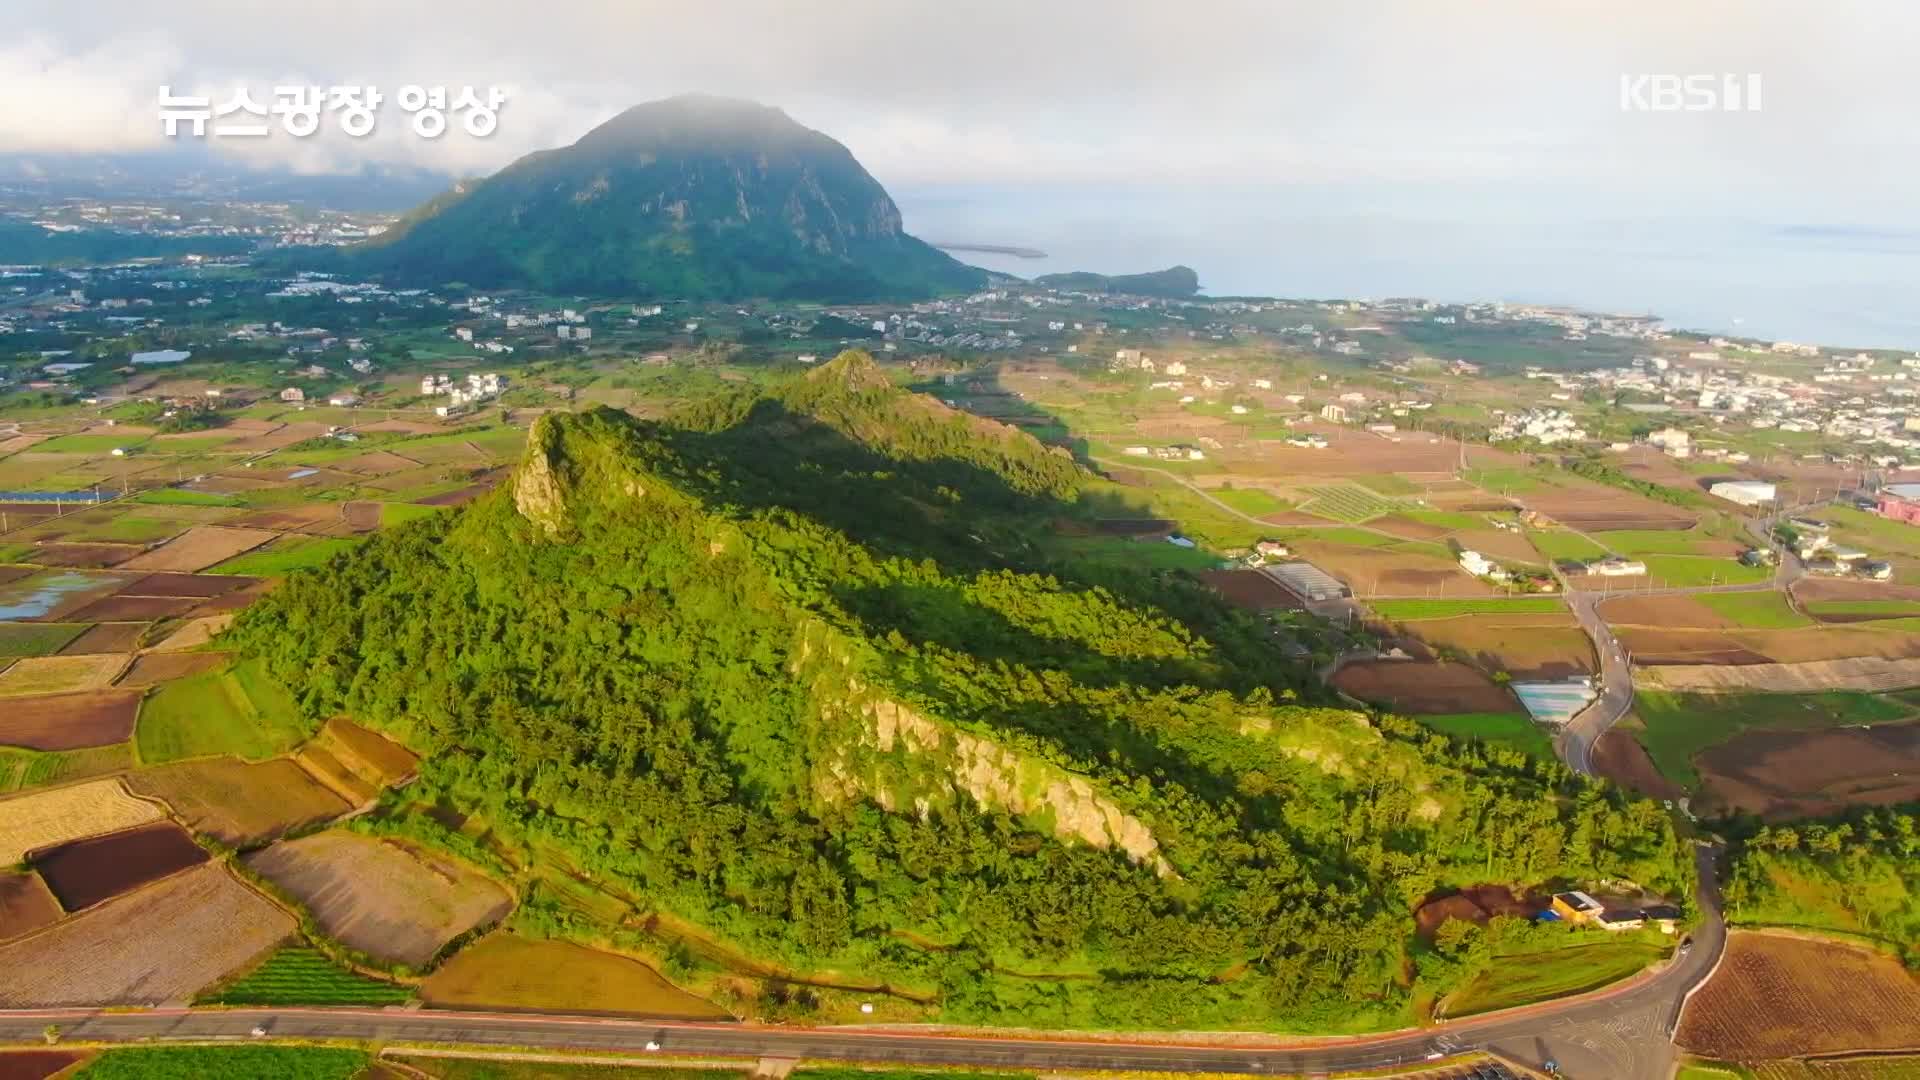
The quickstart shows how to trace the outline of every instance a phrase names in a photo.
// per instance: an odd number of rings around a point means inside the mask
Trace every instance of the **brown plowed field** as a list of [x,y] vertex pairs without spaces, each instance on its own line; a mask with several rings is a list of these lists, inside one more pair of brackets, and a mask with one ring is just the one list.
[[18,873],[0,873],[0,941],[18,937],[58,920],[63,914],[59,905],[38,874],[29,871]]
[[0,1050],[0,1080],[48,1080],[89,1056],[85,1051],[69,1050],[37,1049],[33,1050]]
[[304,903],[326,934],[372,956],[419,966],[428,961],[452,938],[503,916],[512,906],[511,896],[480,872],[446,855],[338,829],[279,843],[245,857],[246,864]]
[[1395,631],[1433,651],[1445,648],[1489,671],[1505,670],[1516,678],[1555,679],[1597,671],[1590,640],[1567,613],[1540,613],[1536,614],[1477,614],[1396,624]]
[[145,548],[139,545],[108,543],[55,543],[40,543],[29,557],[36,566],[95,569],[115,566],[143,552]]
[[1755,1061],[1817,1054],[1920,1047],[1920,983],[1895,960],[1875,951],[1832,940],[1817,940],[1751,931],[1733,932],[1720,968],[1686,1007],[1675,1041],[1690,1052],[1724,1061]]
[[235,848],[274,839],[286,832],[340,816],[351,807],[290,760],[281,757],[254,764],[224,757],[178,762],[141,770],[126,777],[132,791],[165,801],[191,828]]
[[1397,515],[1390,515],[1368,522],[1368,527],[1392,535],[1411,540],[1434,541],[1450,535],[1450,530],[1442,526]]
[[1351,586],[1356,595],[1462,597],[1495,595],[1493,588],[1444,559],[1414,552],[1399,552],[1315,542],[1309,539],[1297,544],[1298,554]]
[[100,623],[90,627],[59,651],[61,655],[125,654],[134,649],[148,624],[142,622],[128,623]]
[[379,502],[361,501],[351,501],[342,504],[341,513],[344,524],[350,530],[356,532],[366,532],[380,528],[382,517],[382,506]]
[[74,841],[37,853],[32,863],[65,910],[72,912],[85,909],[151,882],[206,861],[210,857],[183,829],[171,822],[158,822],[123,831]]
[[1803,604],[1824,601],[1886,600],[1920,602],[1920,585],[1815,577],[1806,577],[1795,583],[1792,590],[1795,599]]
[[1920,723],[1805,731],[1752,731],[1699,753],[1694,760],[1702,779],[1702,799],[1718,808],[1743,810],[1771,820],[1826,816],[1856,805],[1884,805],[1920,801]]
[[123,742],[132,736],[140,694],[115,690],[12,698],[0,706],[0,744],[46,751],[78,749]]
[[116,686],[124,688],[145,688],[167,681],[216,669],[230,662],[233,655],[223,652],[158,652],[144,654],[136,658],[127,672],[117,681]]
[[1920,657],[1920,634],[1873,629],[1862,624],[1817,626],[1786,630],[1715,630],[1672,628],[1653,626],[1621,626],[1617,636],[1631,650],[1636,665],[1798,663],[1865,657],[1903,659]]
[[347,768],[369,782],[384,787],[413,776],[417,771],[419,758],[402,745],[343,717],[334,717],[324,725],[317,738]]
[[1230,603],[1250,610],[1261,611],[1277,609],[1300,610],[1303,606],[1298,598],[1265,574],[1257,570],[1216,570],[1201,572],[1200,577],[1219,592]]
[[1733,629],[1740,625],[1686,595],[1631,595],[1611,598],[1601,602],[1598,611],[1608,623],[1615,626],[1641,626],[1668,629]]
[[79,914],[38,933],[0,947],[0,970],[9,974],[0,984],[0,1007],[23,1008],[118,1004],[125,1005],[177,1003],[249,964],[296,930],[294,917],[235,878],[219,863],[208,863]]
[[195,527],[161,546],[122,564],[121,569],[132,570],[194,572],[216,564],[267,542],[279,534],[262,530],[205,525]]
[[149,621],[183,615],[201,602],[192,597],[136,596],[122,593],[99,600],[73,613],[70,617],[73,622]]
[[157,651],[172,652],[193,649],[205,644],[232,622],[234,615],[230,612],[192,618],[154,647]]
[[237,526],[281,532],[298,532],[319,535],[336,535],[347,531],[347,526],[339,503],[319,503],[291,507],[262,510],[236,519],[231,523]]
[[1651,798],[1669,800],[1685,796],[1686,792],[1669,781],[1657,770],[1641,743],[1630,734],[1616,728],[1603,734],[1593,748],[1592,763],[1597,774],[1617,784]]
[[122,591],[122,595],[208,598],[219,596],[254,583],[258,579],[241,576],[176,573],[156,573],[147,575],[131,583]]
[[1513,696],[1468,665],[1398,660],[1353,662],[1342,666],[1331,681],[1335,687],[1360,700],[1383,704],[1407,714],[1447,714],[1515,711],[1516,705]]

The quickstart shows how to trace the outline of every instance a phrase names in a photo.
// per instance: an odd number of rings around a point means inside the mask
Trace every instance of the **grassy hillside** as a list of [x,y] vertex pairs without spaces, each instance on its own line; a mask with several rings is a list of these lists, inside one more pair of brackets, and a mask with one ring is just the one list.
[[1458,743],[1412,722],[1326,706],[1309,671],[1277,663],[1265,629],[1181,573],[1065,563],[1043,538],[1058,519],[1100,510],[1077,465],[1026,437],[890,387],[867,357],[852,353],[762,395],[727,398],[658,424],[606,410],[542,418],[513,482],[461,510],[403,526],[288,582],[243,614],[233,634],[321,717],[343,712],[402,739],[426,757],[413,795],[475,813],[508,838],[557,850],[587,872],[731,945],[796,971],[856,972],[930,998],[939,1018],[1052,1026],[1352,1029],[1402,1023],[1459,966],[1428,961],[1412,937],[1411,908],[1441,885],[1628,878],[1684,895],[1688,864],[1663,813],[1508,746]]

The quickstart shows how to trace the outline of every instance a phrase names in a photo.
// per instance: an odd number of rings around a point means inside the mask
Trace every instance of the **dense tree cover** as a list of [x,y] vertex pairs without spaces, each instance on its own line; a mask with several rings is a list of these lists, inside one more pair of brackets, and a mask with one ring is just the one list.
[[1725,893],[1729,915],[1733,920],[1841,930],[1873,936],[1899,947],[1914,966],[1920,966],[1920,809],[1909,807],[1863,809],[1837,820],[1761,826],[1735,844]]
[[[1307,674],[1279,662],[1260,628],[1179,576],[1116,575],[1098,582],[1041,562],[1022,536],[1074,510],[1074,465],[1025,438],[991,432],[878,382],[870,362],[854,356],[756,399],[712,402],[669,424],[644,424],[608,410],[541,420],[516,484],[453,513],[380,535],[316,573],[297,575],[242,616],[233,633],[241,648],[265,657],[315,715],[346,712],[424,751],[423,787],[512,835],[561,848],[583,867],[754,952],[796,969],[854,972],[937,993],[945,1017],[1057,1025],[1349,1027],[1402,1021],[1419,978],[1452,979],[1461,967],[1438,959],[1430,976],[1413,960],[1411,908],[1444,885],[1628,878],[1680,895],[1688,889],[1688,863],[1659,807],[1581,782],[1558,764],[1494,746],[1453,742],[1410,721],[1319,706]],[[1150,859],[1062,837],[1089,806],[1064,795],[1074,778],[1103,809],[1142,822],[1158,848]],[[946,734],[937,748],[883,747],[874,715],[896,708]],[[960,759],[955,734],[983,740],[996,756]]]
[[758,297],[830,300],[915,298],[982,287],[988,276],[905,233],[894,202],[842,145],[771,108],[689,94],[631,108],[567,147],[530,154],[482,181],[467,183],[429,202],[373,241],[346,249],[285,253],[288,261],[422,281],[461,281],[480,287],[519,286],[552,293],[723,299]]

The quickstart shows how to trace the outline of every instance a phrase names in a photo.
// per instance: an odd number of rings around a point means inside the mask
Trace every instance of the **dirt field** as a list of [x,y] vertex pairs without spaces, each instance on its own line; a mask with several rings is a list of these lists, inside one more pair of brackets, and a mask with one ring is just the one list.
[[165,815],[158,804],[130,795],[118,779],[107,778],[0,799],[0,865],[23,863],[28,852],[80,838],[123,829],[160,820]]
[[1715,975],[1687,1006],[1675,1042],[1691,1052],[1724,1061],[1756,1061],[1812,1054],[1909,1048],[1920,1045],[1920,983],[1889,956],[1834,940],[1812,940],[1756,931],[1735,931],[1729,939],[1727,955]]
[[141,635],[146,628],[146,623],[99,623],[84,631],[60,651],[60,655],[90,655],[126,653],[135,648]]
[[145,688],[166,681],[216,669],[230,662],[233,654],[222,652],[170,652],[144,654],[136,658],[126,673],[117,681],[116,686],[126,688]]
[[195,572],[257,547],[274,538],[278,534],[264,530],[205,525],[195,527],[161,546],[122,564],[120,569],[131,570]]
[[1617,627],[1638,626],[1672,629],[1736,629],[1739,624],[1714,611],[1687,595],[1628,595],[1605,600],[1599,605],[1599,612],[1609,624]]
[[168,652],[193,649],[205,644],[232,622],[234,616],[232,611],[219,614],[200,617],[189,620],[171,635],[154,647],[157,651]]
[[421,988],[421,998],[429,1007],[515,1009],[647,1016],[664,1019],[725,1020],[731,1016],[716,1005],[682,990],[644,964],[629,958],[561,941],[533,939],[498,932],[462,950],[427,979]]
[[209,855],[183,829],[168,820],[101,836],[73,841],[38,853],[32,863],[65,910],[73,912],[88,908],[143,885],[207,861]]
[[1303,607],[1299,599],[1265,574],[1257,570],[1202,571],[1199,576],[1218,591],[1230,603],[1249,610],[1262,611],[1277,609],[1299,610]]
[[366,501],[352,501],[341,504],[341,515],[345,527],[351,532],[368,532],[379,528],[382,520],[383,512],[381,503]]
[[1804,693],[1838,689],[1885,691],[1920,686],[1920,659],[1892,660],[1857,658],[1792,664],[1750,663],[1742,665],[1698,663],[1640,667],[1645,661],[1639,653],[1635,653],[1636,675],[1648,688],[1709,692],[1756,691],[1784,693]]
[[363,779],[382,787],[396,783],[417,773],[419,758],[400,744],[342,717],[336,717],[325,723],[316,740],[345,766]]
[[1622,626],[1617,635],[1633,654],[1635,664],[1649,667],[1696,664],[1731,665],[1769,663],[1796,664],[1864,657],[1890,659],[1920,658],[1920,635],[1872,629],[1857,625],[1827,625],[1788,630],[1707,630],[1673,629],[1645,626]]
[[275,838],[290,830],[337,817],[351,809],[346,802],[318,783],[289,759],[276,759],[252,764],[228,757],[179,762],[142,770],[126,777],[130,790],[165,801],[192,829],[233,847],[249,846]]
[[1590,639],[1575,625],[1570,614],[1543,613],[1539,614],[1477,614],[1396,624],[1395,629],[1406,643],[1416,643],[1428,654],[1446,649],[1488,671],[1505,671],[1519,679],[1555,679],[1591,673],[1597,670]]
[[121,590],[121,595],[172,597],[213,598],[252,584],[259,579],[241,576],[176,573],[155,573],[142,577]]
[[1642,745],[1629,733],[1615,729],[1604,733],[1593,749],[1592,762],[1596,774],[1648,797],[1664,800],[1679,799],[1687,794],[1660,774]]
[[140,694],[128,691],[103,691],[11,698],[0,704],[0,744],[46,751],[68,750],[107,745],[128,740],[133,732]]
[[260,511],[235,519],[231,524],[242,527],[280,532],[297,532],[315,535],[340,535],[350,531],[340,503],[315,503]]
[[1802,604],[1826,601],[1891,600],[1920,602],[1920,585],[1862,580],[1807,577],[1795,583],[1792,590],[1795,598]]
[[483,874],[447,856],[343,830],[333,830],[283,842],[245,857],[248,865],[303,902],[326,933],[353,948],[387,960],[422,966],[447,942],[469,929],[501,918],[511,907],[511,897]]
[[123,592],[97,601],[71,614],[70,620],[77,622],[146,621],[184,615],[201,601],[191,597],[133,596]]
[[247,965],[296,930],[293,917],[238,880],[218,863],[208,863],[70,918],[36,934],[0,947],[0,968],[10,975],[0,983],[0,1006],[19,1008],[115,1004],[184,1003],[200,990]]
[[48,1080],[87,1058],[88,1051],[43,1049],[30,1050],[0,1049],[0,1080]]
[[1515,698],[1475,669],[1463,664],[1391,660],[1354,662],[1342,666],[1331,681],[1336,688],[1364,701],[1379,703],[1408,714],[1448,714],[1515,711]]
[[1429,899],[1415,911],[1415,921],[1418,935],[1429,941],[1444,922],[1454,918],[1483,926],[1497,916],[1531,918],[1548,907],[1546,899],[1523,899],[1514,895],[1505,885],[1484,885],[1463,889],[1446,896]]
[[58,920],[63,914],[58,903],[38,874],[29,871],[17,873],[0,873],[0,941],[16,938]]
[[1454,564],[1437,556],[1362,548],[1313,541],[1309,539],[1296,543],[1298,554],[1349,585],[1357,596],[1414,596],[1463,597],[1495,595],[1495,590],[1484,582],[1465,573]]
[[77,543],[54,542],[38,544],[29,557],[34,564],[49,567],[90,568],[103,568],[115,566],[143,552],[145,548],[138,545],[110,543]]
[[1806,731],[1753,731],[1699,753],[1694,760],[1702,779],[1702,805],[1747,811],[1771,820],[1826,816],[1856,805],[1886,805],[1920,800],[1920,723],[1871,727]]

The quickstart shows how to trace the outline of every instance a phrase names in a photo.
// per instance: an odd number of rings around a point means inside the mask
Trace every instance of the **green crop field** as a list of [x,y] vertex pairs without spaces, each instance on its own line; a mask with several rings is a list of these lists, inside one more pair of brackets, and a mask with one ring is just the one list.
[[1651,555],[1692,555],[1700,553],[1702,540],[1708,539],[1695,530],[1616,530],[1592,533],[1592,537],[1615,553],[1626,557],[1635,558]]
[[1216,500],[1239,511],[1256,516],[1284,511],[1290,508],[1290,504],[1269,492],[1261,489],[1247,488],[1219,488],[1209,492]]
[[149,764],[224,753],[259,761],[290,749],[308,733],[290,694],[267,675],[262,663],[251,661],[228,668],[165,682],[141,703],[134,739],[142,762]]
[[1563,601],[1556,597],[1521,597],[1513,598],[1481,597],[1456,599],[1415,599],[1370,601],[1369,606],[1382,618],[1398,621],[1412,621],[1449,618],[1466,615],[1495,614],[1540,614],[1561,613],[1567,610]]
[[226,1005],[386,1005],[402,1003],[414,997],[411,988],[364,976],[341,967],[320,951],[306,946],[290,946],[274,951],[260,967],[203,1000],[207,1003]]
[[1352,482],[1379,494],[1389,496],[1415,495],[1420,493],[1421,487],[1413,482],[1397,474],[1367,474],[1349,478]]
[[54,752],[41,752],[10,747],[0,747],[0,794],[39,786],[116,772],[131,768],[133,764],[131,747],[124,742],[106,746]]
[[1462,475],[1471,483],[1487,491],[1503,494],[1523,494],[1552,486],[1538,474],[1525,468],[1497,468],[1469,469]]
[[440,513],[445,511],[446,507],[428,506],[408,503],[388,502],[381,505],[381,525],[389,528]]
[[0,622],[0,658],[42,656],[53,654],[88,628],[85,624],[75,624]]
[[1526,534],[1529,541],[1543,557],[1557,561],[1585,561],[1605,557],[1607,549],[1579,533],[1562,530],[1533,530]]
[[1449,1017],[1467,1016],[1591,991],[1635,974],[1664,955],[1665,950],[1656,943],[1630,938],[1598,941],[1539,952],[1495,958],[1488,969],[1480,973],[1447,1000],[1445,1009]]
[[1647,577],[1658,587],[1684,587],[1755,584],[1770,580],[1774,572],[1772,568],[1747,566],[1733,559],[1707,556],[1669,555],[1648,555],[1643,558],[1648,570]]
[[1459,714],[1425,715],[1418,718],[1421,723],[1452,736],[1510,745],[1536,757],[1546,759],[1554,757],[1552,738],[1525,713],[1469,713]]
[[137,448],[148,440],[149,436],[128,434],[73,434],[54,438],[33,447],[33,453],[67,453],[91,455],[108,455],[115,448]]
[[242,505],[242,501],[236,497],[176,488],[162,488],[142,492],[132,497],[132,501],[156,505],[235,507]]
[[1762,629],[1788,629],[1813,625],[1814,621],[1794,610],[1782,593],[1775,591],[1764,592],[1699,594],[1694,598],[1704,606],[1741,626]]
[[206,573],[267,577],[284,575],[290,572],[320,566],[340,552],[350,549],[360,543],[356,539],[328,537],[296,540],[283,546],[276,540],[266,548],[243,554],[209,569]]
[[1321,517],[1350,524],[1358,524],[1394,512],[1399,505],[1355,484],[1338,484],[1304,489],[1313,497],[1300,508]]
[[146,1046],[105,1050],[72,1075],[85,1080],[350,1080],[368,1065],[369,1055],[362,1050],[307,1046],[235,1045],[227,1046]]
[[1636,695],[1635,712],[1641,724],[1636,732],[1660,773],[1678,785],[1693,789],[1700,781],[1692,762],[1693,755],[1751,729],[1791,730],[1887,723],[1910,718],[1914,709],[1892,697],[1864,692],[1834,691],[1815,694],[1690,694],[1643,690]]

